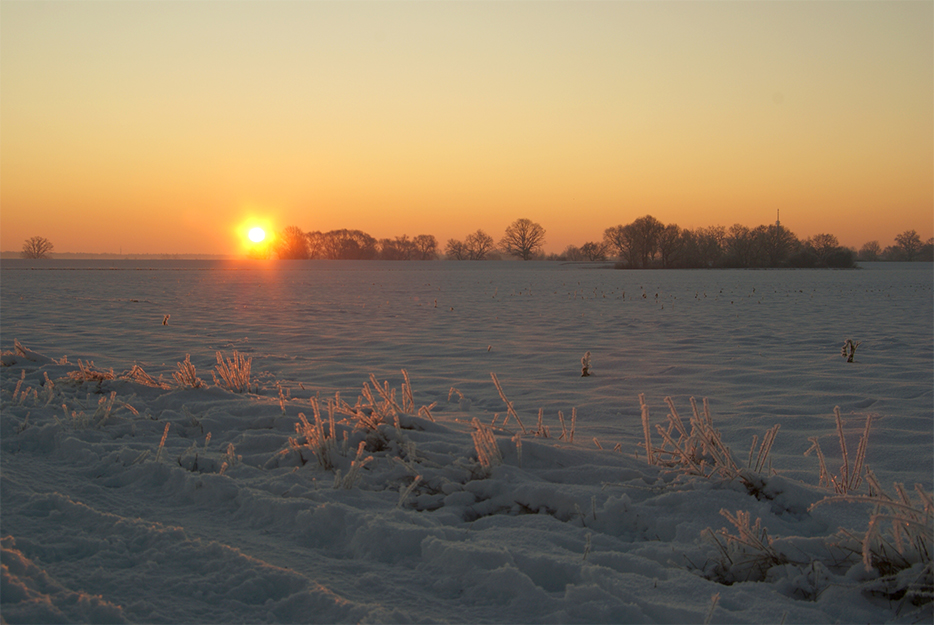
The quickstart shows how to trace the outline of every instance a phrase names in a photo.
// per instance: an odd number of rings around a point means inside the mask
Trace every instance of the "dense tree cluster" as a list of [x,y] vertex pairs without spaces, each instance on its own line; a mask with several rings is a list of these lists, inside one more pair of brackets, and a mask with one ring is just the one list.
[[570,245],[561,255],[548,257],[557,260],[604,260],[608,257],[616,257],[620,268],[750,268],[783,267],[810,268],[823,267],[842,268],[853,267],[856,260],[934,260],[934,239],[923,244],[914,230],[897,235],[895,245],[883,250],[877,241],[867,243],[859,252],[839,245],[837,238],[831,234],[821,233],[802,241],[779,223],[750,228],[736,223],[728,229],[720,226],[684,230],[675,224],[665,225],[648,214],[627,225],[619,225],[605,229],[603,242],[585,244],[579,248]]
[[858,259],[864,261],[873,261],[882,260],[910,262],[915,261],[934,261],[934,237],[923,243],[916,231],[912,229],[904,232],[896,236],[894,245],[882,249],[878,241],[871,241],[863,245],[858,254]]
[[664,224],[649,214],[629,224],[610,227],[604,233],[603,244],[608,253],[618,258],[620,267],[641,269],[650,268],[692,268],[715,267],[742,268],[777,267],[853,267],[856,253],[841,246],[832,234],[820,234],[801,242],[789,229],[777,224],[751,228],[738,224],[726,228],[719,226],[684,230],[675,224]]
[[433,235],[419,235],[411,239],[406,235],[378,240],[363,231],[345,229],[326,232],[315,231],[306,233],[296,226],[289,226],[279,233],[274,244],[278,258],[291,260],[314,259],[342,260],[433,260],[438,258],[438,243]]

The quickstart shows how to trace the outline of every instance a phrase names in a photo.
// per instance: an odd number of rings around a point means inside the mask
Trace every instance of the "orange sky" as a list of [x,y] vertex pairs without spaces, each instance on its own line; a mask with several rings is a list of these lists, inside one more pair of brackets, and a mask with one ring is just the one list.
[[854,248],[872,239],[889,246],[897,233],[913,228],[925,239],[934,236],[934,2],[129,2],[3,2],[0,9],[0,250],[18,250],[29,236],[46,236],[59,252],[240,253],[247,223],[317,230],[356,227],[378,237],[432,233],[443,243],[481,228],[497,239],[515,218],[528,217],[547,228],[547,252],[601,238],[603,230],[647,214],[682,227],[771,223],[780,208],[782,223],[801,238],[827,231]]

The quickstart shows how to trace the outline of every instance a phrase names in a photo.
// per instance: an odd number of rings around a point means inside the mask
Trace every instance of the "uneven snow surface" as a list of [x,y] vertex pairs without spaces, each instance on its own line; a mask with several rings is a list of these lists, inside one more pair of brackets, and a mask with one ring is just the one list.
[[[931,622],[931,562],[906,549],[899,571],[864,565],[859,550],[874,508],[852,500],[814,504],[836,493],[821,480],[814,438],[834,479],[845,472],[834,409],[838,408],[852,472],[868,416],[872,415],[865,464],[893,498],[900,482],[915,510],[934,488],[934,320],[931,264],[873,264],[853,271],[618,271],[590,264],[314,262],[291,263],[4,261],[0,274],[2,367],[0,373],[2,620],[7,623],[453,622],[782,623]],[[653,449],[670,429],[668,397],[688,430],[693,396],[702,419],[705,396],[713,423],[742,471],[698,476],[683,466],[648,464],[639,394],[645,394]],[[235,352],[252,359],[247,391],[232,392],[218,370],[217,351],[230,360]],[[743,532],[720,511],[761,523],[764,550],[739,541]],[[767,431],[780,425],[767,461],[758,471],[746,468],[754,438],[753,465]],[[201,388],[175,380],[188,354]],[[853,364],[839,355],[846,338],[860,342]],[[932,544],[930,514],[914,534]],[[581,377],[581,358],[590,351],[592,376]],[[516,414],[510,414],[490,374],[495,374]],[[714,457],[701,449],[704,473]],[[851,495],[869,494],[865,480]]]

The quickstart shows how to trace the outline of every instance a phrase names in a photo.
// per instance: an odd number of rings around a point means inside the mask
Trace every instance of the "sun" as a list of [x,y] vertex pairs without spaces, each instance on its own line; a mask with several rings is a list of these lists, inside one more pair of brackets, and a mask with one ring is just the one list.
[[248,237],[252,242],[257,243],[261,242],[265,239],[266,235],[265,231],[259,227],[254,227],[248,232]]

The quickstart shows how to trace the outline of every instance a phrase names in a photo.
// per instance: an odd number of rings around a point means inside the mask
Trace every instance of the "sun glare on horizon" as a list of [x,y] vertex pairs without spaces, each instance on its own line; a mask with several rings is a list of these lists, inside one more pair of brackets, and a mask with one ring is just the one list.
[[266,238],[266,234],[263,229],[258,227],[254,227],[248,232],[248,237],[252,242],[257,243],[262,242]]

